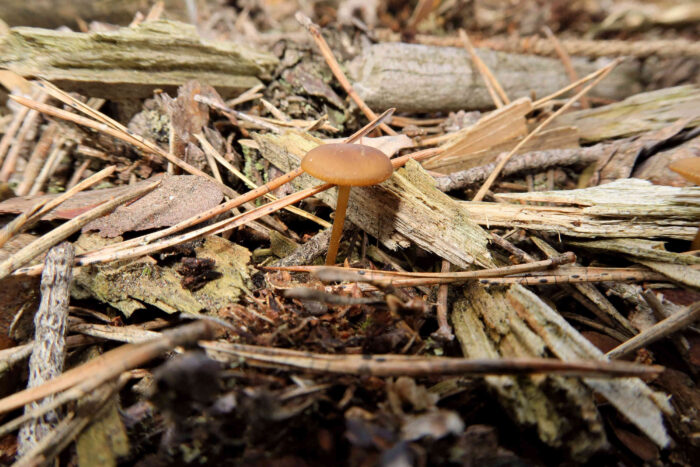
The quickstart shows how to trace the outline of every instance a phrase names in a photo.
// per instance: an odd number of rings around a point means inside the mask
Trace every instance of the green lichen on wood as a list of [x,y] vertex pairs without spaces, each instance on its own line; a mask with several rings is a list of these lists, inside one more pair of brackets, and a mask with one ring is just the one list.
[[[247,266],[251,254],[246,248],[239,246],[219,237],[212,236],[205,239],[203,243],[194,249],[196,257],[213,259],[215,263],[214,270],[222,275],[218,278],[209,281],[200,289],[193,291],[185,289],[181,284],[182,276],[177,271],[179,264],[161,265],[148,258],[85,267],[75,276],[72,294],[75,298],[93,297],[118,309],[127,317],[137,310],[142,309],[149,305],[158,308],[167,313],[183,312],[188,313],[198,313],[204,310],[215,310],[237,302],[239,296],[248,289],[249,277]],[[83,235],[78,241],[85,249],[86,243],[91,243],[89,249],[94,249],[97,245],[93,242],[105,240],[95,235]]]
[[24,27],[13,28],[0,39],[0,67],[9,69],[25,77],[39,77],[49,80],[66,89],[96,96],[130,98],[147,96],[156,88],[171,89],[193,79],[212,85],[223,94],[234,94],[260,83],[256,76],[267,76],[278,62],[275,57],[229,41],[207,41],[199,37],[194,26],[183,23],[161,20],[142,23],[135,27],[119,29],[115,31],[83,33]]

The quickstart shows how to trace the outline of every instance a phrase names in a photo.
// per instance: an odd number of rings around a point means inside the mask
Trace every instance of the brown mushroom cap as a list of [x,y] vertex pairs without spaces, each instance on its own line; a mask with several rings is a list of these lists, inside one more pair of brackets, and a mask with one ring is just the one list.
[[692,158],[681,159],[669,164],[668,168],[679,174],[688,180],[696,184],[700,184],[700,157],[690,157]]
[[364,186],[378,184],[390,177],[393,172],[393,167],[389,158],[381,151],[372,147],[358,144],[329,144],[321,145],[309,151],[302,160],[301,167],[307,173],[319,179],[336,185],[347,186]]

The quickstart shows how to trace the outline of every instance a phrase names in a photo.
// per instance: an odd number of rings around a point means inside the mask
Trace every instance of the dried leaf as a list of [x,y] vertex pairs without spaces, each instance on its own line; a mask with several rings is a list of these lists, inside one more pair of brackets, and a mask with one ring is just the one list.
[[121,235],[126,232],[151,229],[173,225],[216,205],[222,200],[223,195],[216,184],[202,177],[194,176],[171,176],[165,178],[159,187],[129,205],[121,206],[109,215],[95,220],[84,227],[82,232],[99,231],[100,235],[111,238]]

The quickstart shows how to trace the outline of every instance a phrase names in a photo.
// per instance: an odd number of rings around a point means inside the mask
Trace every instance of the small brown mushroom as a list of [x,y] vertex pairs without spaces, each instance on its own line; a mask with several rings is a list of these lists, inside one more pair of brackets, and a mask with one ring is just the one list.
[[700,157],[690,157],[692,158],[681,159],[669,164],[668,168],[684,177],[687,180],[700,185]]
[[345,218],[346,211],[351,186],[366,186],[380,183],[390,177],[393,172],[393,166],[389,158],[381,151],[372,147],[358,144],[341,143],[321,145],[309,151],[302,160],[301,167],[305,172],[321,180],[338,185],[338,194],[336,210],[326,261],[327,266],[335,263]]
[[[682,159],[669,164],[668,168],[676,172],[686,179],[696,184],[700,184],[700,157],[692,157],[690,158]],[[696,250],[700,250],[700,229],[699,229],[691,244],[691,251]]]

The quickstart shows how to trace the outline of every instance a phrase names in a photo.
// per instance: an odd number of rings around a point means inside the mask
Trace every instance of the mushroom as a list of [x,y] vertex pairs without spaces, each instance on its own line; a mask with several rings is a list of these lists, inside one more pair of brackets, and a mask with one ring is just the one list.
[[[687,180],[696,184],[700,184],[700,157],[692,157],[675,161],[668,166],[669,169],[679,174]],[[700,228],[691,243],[691,251],[700,250]]]
[[367,186],[380,183],[390,177],[393,171],[393,165],[389,158],[381,151],[372,147],[359,144],[339,143],[341,144],[327,144],[319,146],[309,151],[302,160],[301,167],[305,172],[321,180],[338,185],[337,204],[326,261],[326,265],[333,265],[337,255],[345,217],[351,186]]
[[696,184],[700,184],[700,157],[692,157],[690,158],[680,159],[668,165],[669,169],[681,175],[683,178]]

